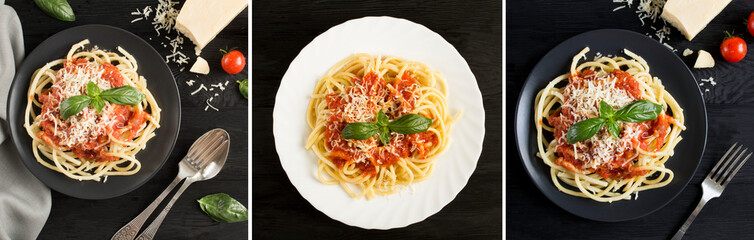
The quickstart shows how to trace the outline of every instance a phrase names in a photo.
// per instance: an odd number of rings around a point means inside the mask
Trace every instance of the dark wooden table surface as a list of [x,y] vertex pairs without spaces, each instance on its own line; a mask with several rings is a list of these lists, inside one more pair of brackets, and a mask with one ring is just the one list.
[[[754,146],[754,80],[754,61],[753,44],[748,44],[749,54],[739,63],[726,63],[719,53],[719,46],[724,37],[724,30],[742,33],[743,39],[749,43],[754,42],[754,38],[747,33],[743,21],[754,8],[754,1],[735,0],[690,43],[673,27],[668,43],[677,49],[679,57],[685,48],[695,50],[704,49],[712,54],[717,65],[710,69],[691,69],[697,80],[713,76],[718,85],[711,87],[706,83],[701,89],[711,89],[704,94],[709,123],[707,147],[698,169],[690,183],[679,196],[663,208],[643,218],[619,223],[603,223],[580,218],[565,211],[555,205],[538,190],[525,172],[516,148],[513,131],[506,131],[506,162],[506,228],[508,239],[638,239],[669,239],[677,230],[696,205],[701,195],[701,183],[714,164],[734,141],[740,141],[748,146]],[[642,26],[635,12],[638,1],[631,7],[612,11],[623,4],[606,1],[553,1],[533,0],[529,1],[511,1],[507,2],[506,103],[506,127],[512,130],[515,105],[524,81],[533,67],[549,50],[568,38],[590,30],[609,28],[627,29],[641,33],[655,34],[650,25],[662,27],[662,21]],[[749,163],[743,167],[720,197],[709,202],[698,216],[683,239],[754,239],[754,210],[751,206],[751,201],[754,197],[754,163]],[[692,66],[697,54],[682,58],[688,66]],[[703,129],[690,129],[689,131],[703,131]]]
[[[182,112],[181,127],[173,152],[161,170],[150,180],[139,188],[125,195],[105,200],[84,200],[74,198],[52,191],[52,211],[38,239],[108,239],[120,228],[137,215],[155,199],[176,176],[179,162],[195,139],[208,130],[219,127],[229,131],[231,138],[231,149],[224,170],[214,179],[192,184],[177,201],[157,232],[156,239],[245,239],[248,234],[248,222],[231,224],[213,222],[199,207],[196,200],[205,195],[222,192],[231,195],[248,207],[248,101],[241,96],[235,81],[247,78],[248,68],[236,75],[230,75],[221,70],[219,48],[236,47],[244,54],[248,54],[248,11],[244,11],[204,49],[202,55],[210,64],[211,71],[209,75],[196,75],[188,71],[194,61],[193,44],[186,37],[183,52],[192,59],[186,65],[169,64],[178,86],[181,98]],[[25,46],[27,53],[48,37],[66,28],[87,24],[104,24],[122,28],[138,35],[148,42],[163,56],[170,55],[170,49],[161,45],[168,42],[163,35],[158,37],[150,22],[144,20],[131,23],[138,16],[132,16],[130,12],[149,6],[155,7],[158,2],[149,0],[129,1],[69,1],[76,15],[76,22],[62,22],[47,16],[36,7],[32,1],[13,0],[5,2],[16,10],[23,26]],[[202,91],[192,96],[192,92],[202,83],[206,85],[219,83],[230,82],[224,91]],[[209,102],[220,110],[205,109],[207,99],[214,96],[213,92],[220,94]],[[196,81],[195,86],[187,86],[186,81],[192,79]],[[160,161],[157,159],[139,159],[143,161]],[[176,37],[174,32],[166,36]],[[160,79],[148,79],[148,81],[160,81]],[[167,198],[158,209],[167,203]]]
[[[256,1],[252,2],[253,90],[252,203],[253,211],[252,236],[261,239],[300,239],[305,237],[319,239],[432,239],[439,238],[462,239],[500,239],[502,235],[502,165],[501,156],[502,99],[501,48],[502,10],[500,1],[369,1]],[[351,19],[367,16],[380,16],[384,15],[407,19],[426,26],[439,34],[456,47],[469,64],[482,92],[486,116],[486,132],[483,150],[476,169],[466,186],[455,199],[439,212],[423,221],[404,228],[388,230],[367,230],[349,226],[328,217],[311,206],[293,187],[282,168],[273,143],[272,124],[272,113],[276,94],[280,81],[289,65],[303,47],[318,35],[331,27]]]

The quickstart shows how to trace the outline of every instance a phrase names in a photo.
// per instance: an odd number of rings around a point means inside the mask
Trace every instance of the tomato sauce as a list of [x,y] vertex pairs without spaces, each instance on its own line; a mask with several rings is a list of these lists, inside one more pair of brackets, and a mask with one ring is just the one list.
[[[328,118],[324,135],[326,146],[331,149],[329,157],[336,166],[340,168],[359,159],[359,155],[366,156],[367,161],[357,162],[356,167],[361,170],[363,174],[368,174],[374,176],[377,172],[377,166],[391,165],[411,156],[417,156],[423,159],[427,157],[430,149],[438,144],[439,140],[434,133],[428,132],[404,135],[394,133],[387,145],[382,145],[381,141],[375,136],[364,140],[354,140],[370,146],[377,146],[368,150],[363,150],[353,145],[349,145],[347,140],[342,138],[340,133],[347,124],[354,121],[344,114],[345,109],[351,103],[344,98],[336,94],[329,94],[325,98],[329,109],[333,114]],[[376,113],[384,106],[395,103],[400,110],[398,114],[392,114],[386,113],[388,119],[393,120],[413,110],[416,103],[413,92],[416,88],[416,82],[407,71],[400,77],[391,82],[387,82],[372,71],[361,78],[353,78],[351,83],[355,84],[347,89],[346,93],[363,95],[372,100],[367,102],[368,110]]]
[[[623,179],[646,175],[649,170],[637,170],[633,165],[633,161],[638,154],[635,148],[636,146],[647,151],[657,151],[661,148],[668,133],[672,118],[662,113],[654,120],[638,123],[623,123],[623,131],[620,135],[621,139],[630,142],[631,146],[627,150],[617,152],[612,158],[595,168],[585,169],[586,162],[597,156],[589,156],[590,149],[595,145],[589,141],[582,142],[582,148],[577,148],[565,141],[565,135],[572,124],[577,118],[570,107],[564,106],[547,118],[548,123],[555,128],[554,137],[559,140],[555,150],[557,158],[554,163],[577,173],[596,173],[606,179]],[[616,79],[615,87],[626,91],[631,98],[635,100],[641,99],[641,91],[639,83],[627,72],[616,69],[608,76]],[[580,74],[571,76],[568,81],[576,87],[580,87],[588,81],[596,81],[600,83],[604,80],[597,77],[593,70],[584,70]],[[628,127],[636,133],[629,136],[625,133]],[[581,156],[588,156],[587,159],[576,159],[577,154]]]
[[[105,127],[105,131],[92,133],[86,141],[77,143],[71,147],[61,146],[61,142],[65,139],[55,135],[56,132],[69,132],[71,127],[66,122],[61,120],[60,109],[60,103],[64,100],[58,88],[52,87],[38,95],[38,100],[43,104],[41,114],[44,115],[49,113],[58,119],[50,119],[42,120],[39,125],[42,129],[37,136],[51,146],[56,146],[64,150],[69,150],[75,154],[78,158],[94,161],[112,161],[120,159],[116,156],[110,156],[103,147],[109,142],[109,132],[116,138],[120,139],[123,128],[128,128],[128,137],[124,141],[131,141],[136,135],[141,126],[149,117],[149,113],[137,110],[135,107],[115,104],[111,103],[112,107],[109,112],[104,112],[96,116],[98,124],[104,114],[108,114],[111,118],[116,120],[111,124]],[[104,63],[96,67],[102,70],[101,78],[110,83],[111,87],[119,87],[124,85],[124,79],[118,68],[108,63]],[[66,71],[59,71],[59,75],[56,80],[64,79],[66,73],[74,72],[79,68],[91,68],[86,59],[78,59],[64,62],[64,67]],[[86,94],[86,89],[82,88],[81,95]],[[62,121],[56,126],[55,121]]]

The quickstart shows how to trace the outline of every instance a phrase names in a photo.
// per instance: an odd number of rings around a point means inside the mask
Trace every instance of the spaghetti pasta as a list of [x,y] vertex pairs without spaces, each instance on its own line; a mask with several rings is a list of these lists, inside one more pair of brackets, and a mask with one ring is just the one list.
[[[680,132],[685,130],[683,111],[674,98],[665,89],[660,79],[650,75],[650,67],[644,59],[624,48],[624,53],[632,59],[621,57],[597,57],[592,61],[578,62],[582,58],[586,59],[587,47],[573,57],[569,73],[558,76],[536,95],[535,102],[535,123],[537,134],[538,156],[549,166],[552,181],[559,190],[570,195],[592,199],[601,202],[610,202],[631,199],[631,193],[638,197],[638,192],[661,187],[670,183],[673,178],[673,171],[664,167],[675,147],[682,139]],[[620,109],[638,100],[646,100],[662,106],[662,110],[656,119],[642,122],[627,122],[619,121],[621,131],[615,137],[607,127],[602,128],[593,136],[585,141],[569,144],[566,139],[569,128],[578,122],[591,118],[600,117],[599,102],[604,102],[614,109]]]
[[[446,101],[447,89],[444,81],[438,73],[421,63],[408,61],[394,57],[374,57],[364,53],[353,55],[337,63],[319,80],[313,92],[307,112],[307,121],[312,131],[304,147],[313,150],[318,159],[317,175],[322,184],[340,184],[349,195],[357,199],[366,196],[369,200],[379,194],[391,194],[406,186],[426,179],[432,172],[435,160],[448,146],[448,133],[452,120],[448,115]],[[408,114],[418,114],[433,120],[427,132],[408,134],[390,133],[388,144],[382,144],[378,136],[374,136],[363,140],[345,139],[341,136],[341,132],[348,123],[363,122],[375,122],[378,111],[383,111],[391,121]]]
[[[146,85],[146,79],[137,73],[138,65],[134,57],[118,46],[120,54],[99,49],[95,47],[90,50],[83,49],[89,43],[88,39],[73,45],[65,57],[48,63],[34,72],[27,95],[29,100],[26,106],[24,126],[32,140],[33,153],[39,163],[47,168],[60,172],[73,179],[99,181],[108,176],[119,175],[132,175],[139,171],[141,164],[134,156],[145,147],[148,140],[155,136],[154,130],[159,128],[160,109]],[[113,88],[131,85],[145,96],[141,102],[133,106],[121,105],[105,101],[99,111],[92,106],[86,106],[78,114],[65,118],[61,115],[61,105],[66,99],[87,93],[87,83],[93,83],[103,91]]]

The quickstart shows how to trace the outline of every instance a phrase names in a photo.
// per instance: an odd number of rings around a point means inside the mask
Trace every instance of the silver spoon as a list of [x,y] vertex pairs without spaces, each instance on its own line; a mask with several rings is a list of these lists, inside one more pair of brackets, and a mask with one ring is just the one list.
[[133,240],[141,227],[154,210],[181,180],[186,179],[186,180],[160,214],[154,220],[143,233],[137,239],[152,239],[157,230],[176,200],[191,183],[211,179],[219,173],[225,163],[229,149],[230,141],[228,133],[222,129],[218,128],[209,131],[203,135],[192,144],[187,155],[179,162],[179,172],[177,176],[173,181],[146,209],[130,222],[120,229],[111,239],[114,240]]

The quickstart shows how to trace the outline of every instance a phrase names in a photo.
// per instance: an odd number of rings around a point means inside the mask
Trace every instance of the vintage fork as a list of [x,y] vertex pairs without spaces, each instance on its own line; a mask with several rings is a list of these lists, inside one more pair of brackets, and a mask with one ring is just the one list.
[[[695,218],[707,202],[712,199],[720,196],[722,192],[734,176],[746,162],[753,153],[746,155],[748,148],[741,150],[743,146],[735,143],[724,155],[705,178],[702,184],[702,190],[703,194],[697,206],[685,222],[671,239],[674,240],[680,240],[683,236]],[[738,162],[745,154],[746,156],[742,161]],[[735,148],[737,144],[739,148]],[[730,154],[732,150],[734,152]]]
[[176,187],[178,183],[187,178],[195,175],[199,172],[209,163],[210,157],[215,152],[211,150],[219,149],[222,144],[227,144],[228,139],[226,131],[218,128],[210,131],[204,134],[193,143],[189,150],[187,155],[179,162],[179,172],[175,179],[170,184],[152,203],[130,222],[117,231],[110,240],[131,240],[135,238],[140,229],[151,214],[167,195]]

